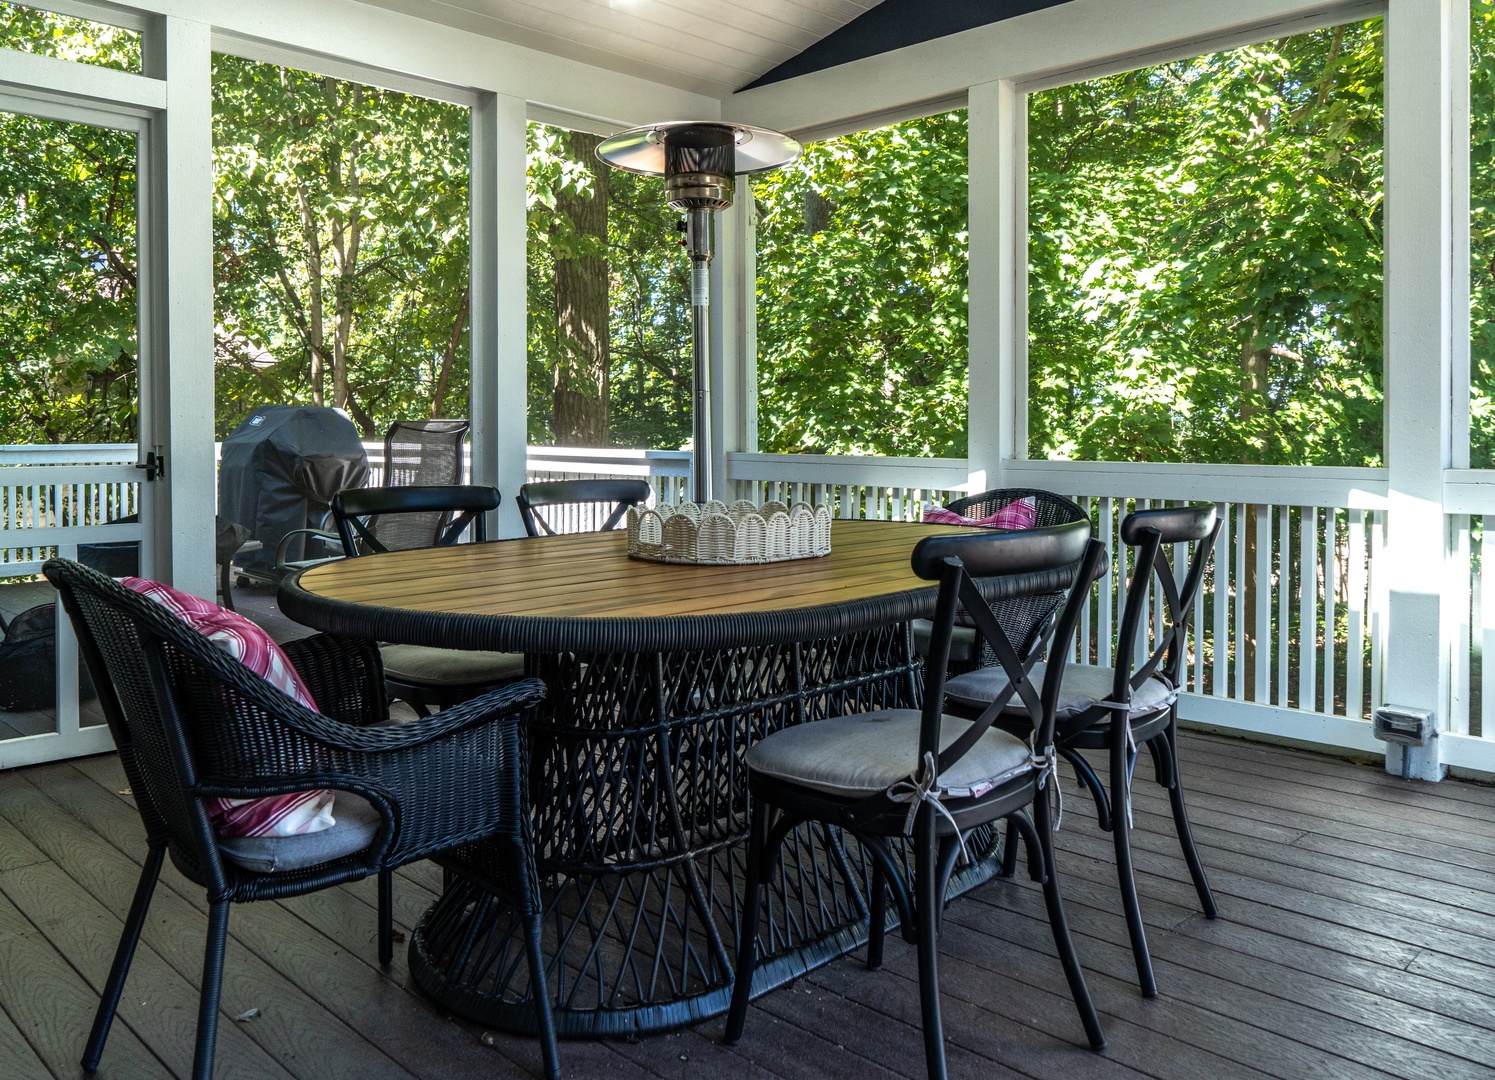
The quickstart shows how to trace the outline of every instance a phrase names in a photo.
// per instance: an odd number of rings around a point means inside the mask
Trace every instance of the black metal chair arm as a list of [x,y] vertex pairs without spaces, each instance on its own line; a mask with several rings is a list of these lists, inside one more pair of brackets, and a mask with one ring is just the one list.
[[349,724],[364,726],[384,723],[388,718],[388,705],[385,693],[382,660],[377,643],[367,639],[318,634],[282,644],[282,648],[316,702],[322,714]]
[[319,558],[311,557],[300,562],[332,561],[342,558],[341,539],[337,533],[321,529],[305,528],[288,531],[277,545],[275,556],[275,565],[279,568],[293,568],[287,561],[286,556],[294,537],[303,536],[324,541],[336,551],[334,555]]

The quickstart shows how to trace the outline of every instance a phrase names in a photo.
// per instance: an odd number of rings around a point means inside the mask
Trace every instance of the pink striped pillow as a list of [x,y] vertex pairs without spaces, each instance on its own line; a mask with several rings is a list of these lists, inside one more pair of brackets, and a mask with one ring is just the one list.
[[1037,516],[1036,500],[1032,497],[1025,497],[1011,503],[985,518],[972,520],[945,508],[937,508],[924,511],[922,520],[926,523],[977,526],[1013,531],[1021,531],[1035,528]]
[[[316,710],[318,706],[283,651],[261,628],[238,614],[162,583],[128,576],[121,583],[157,603],[202,634],[209,641],[306,708]],[[208,807],[216,832],[223,837],[293,836],[323,831],[335,823],[331,813],[334,797],[333,791],[314,790],[255,799],[209,798]]]

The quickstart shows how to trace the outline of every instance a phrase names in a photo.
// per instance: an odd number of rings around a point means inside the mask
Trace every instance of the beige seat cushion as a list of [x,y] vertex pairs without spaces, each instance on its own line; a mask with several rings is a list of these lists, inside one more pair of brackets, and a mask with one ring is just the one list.
[[[957,625],[953,629],[950,653],[950,660],[957,662],[971,662],[978,659],[980,650],[976,628],[967,626]],[[916,619],[911,622],[914,650],[917,655],[928,656],[933,628],[930,619]]]
[[[1115,676],[1113,668],[1071,664],[1065,669],[1055,717],[1060,724],[1078,715],[1098,702],[1109,700]],[[1009,681],[1003,667],[993,666],[962,674],[948,681],[945,688],[947,701],[972,709],[983,709],[1006,689]],[[1160,679],[1150,678],[1133,692],[1129,717],[1134,718],[1151,714],[1167,707],[1172,699],[1172,692]],[[1045,662],[1038,662],[1031,671],[1030,678],[1036,687],[1041,687],[1045,674]],[[1014,697],[1005,708],[1004,712],[1027,716],[1027,711],[1020,699]]]
[[335,822],[332,827],[305,835],[217,838],[218,847],[225,857],[249,870],[263,873],[290,871],[327,863],[368,848],[373,842],[380,823],[379,811],[364,798],[348,791],[335,791],[332,811]]
[[386,676],[407,683],[432,686],[491,683],[521,677],[525,671],[523,654],[482,651],[470,651],[443,649],[414,645],[391,644],[380,647]]
[[[802,724],[783,729],[751,746],[746,759],[752,771],[829,794],[853,798],[873,795],[908,777],[915,770],[921,714],[914,710],[881,710]],[[994,786],[1031,770],[1028,745],[1012,735],[993,727],[940,778],[942,788],[979,788],[983,785]],[[941,722],[941,748],[956,740],[969,726],[969,721],[947,716]]]

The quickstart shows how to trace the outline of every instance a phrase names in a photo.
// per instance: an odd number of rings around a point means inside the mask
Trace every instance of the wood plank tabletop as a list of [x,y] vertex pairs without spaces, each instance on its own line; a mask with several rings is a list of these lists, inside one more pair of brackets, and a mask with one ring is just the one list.
[[915,607],[933,607],[934,585],[915,576],[909,564],[913,547],[926,536],[965,532],[965,527],[912,523],[846,520],[833,522],[831,553],[825,557],[746,566],[699,566],[658,563],[628,558],[623,531],[522,539],[370,555],[314,567],[281,587],[280,606],[291,618],[322,629],[364,633],[384,640],[434,644],[438,634],[449,647],[518,649],[558,647],[558,619],[581,632],[608,624],[670,622],[740,618],[762,622],[795,613],[913,594],[902,619]]
[[847,520],[833,523],[832,552],[826,557],[744,566],[694,566],[629,559],[623,531],[504,541],[374,555],[327,564],[304,573],[300,588],[324,598],[407,610],[459,614],[579,618],[678,616],[796,609],[933,587],[913,574],[909,560],[914,545],[925,536],[966,531],[956,526]]

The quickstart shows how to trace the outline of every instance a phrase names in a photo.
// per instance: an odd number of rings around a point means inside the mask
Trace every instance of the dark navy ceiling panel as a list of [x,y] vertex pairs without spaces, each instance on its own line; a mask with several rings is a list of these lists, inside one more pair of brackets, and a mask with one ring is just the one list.
[[741,89],[746,90],[795,77],[1061,4],[1069,0],[886,0]]

